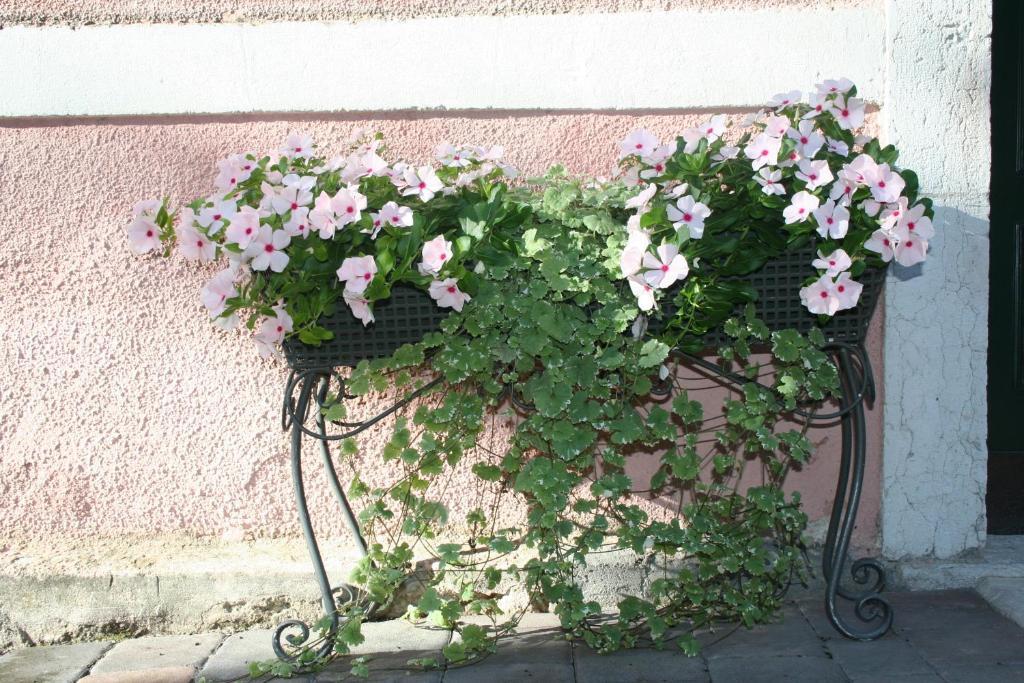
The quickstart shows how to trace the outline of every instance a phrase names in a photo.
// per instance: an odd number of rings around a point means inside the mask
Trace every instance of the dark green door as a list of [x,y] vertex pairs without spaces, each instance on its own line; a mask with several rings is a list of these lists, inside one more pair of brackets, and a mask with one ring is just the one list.
[[1024,105],[1024,8],[1020,0],[995,0],[993,5],[992,84],[991,104],[992,108],[991,229],[988,404],[989,408],[989,469],[987,502],[990,533],[1024,533]]

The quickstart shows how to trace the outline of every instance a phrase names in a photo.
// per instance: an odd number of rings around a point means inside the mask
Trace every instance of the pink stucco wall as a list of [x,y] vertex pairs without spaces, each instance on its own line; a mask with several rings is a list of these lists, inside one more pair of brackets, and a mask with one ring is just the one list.
[[[327,118],[271,117],[6,123],[0,126],[0,240],[0,501],[0,538],[108,537],[181,532],[203,535],[289,535],[297,533],[287,464],[288,443],[279,426],[280,394],[285,374],[283,365],[259,361],[250,344],[207,323],[197,298],[200,286],[213,271],[172,260],[140,259],[129,253],[122,231],[135,200],[167,194],[178,200],[210,192],[214,162],[231,151],[271,149],[292,130],[308,130],[323,144],[345,140],[356,125],[376,125],[386,133],[393,152],[412,159],[425,159],[441,140],[503,143],[512,162],[532,174],[559,160],[576,173],[605,174],[614,158],[613,142],[640,125],[666,137],[703,118],[703,114],[519,113],[390,114],[370,121],[347,115]],[[839,432],[833,428],[811,432],[819,448],[812,465],[792,476],[790,485],[804,492],[806,508],[814,519],[826,516],[838,465]],[[881,410],[869,413],[869,469],[856,540],[861,547],[876,543],[879,500]],[[331,510],[324,482],[314,473],[309,486],[321,529],[331,535],[345,533]],[[460,479],[448,488],[455,508],[471,505]],[[876,320],[868,347],[880,375],[880,326]],[[369,452],[380,440],[365,441]]]

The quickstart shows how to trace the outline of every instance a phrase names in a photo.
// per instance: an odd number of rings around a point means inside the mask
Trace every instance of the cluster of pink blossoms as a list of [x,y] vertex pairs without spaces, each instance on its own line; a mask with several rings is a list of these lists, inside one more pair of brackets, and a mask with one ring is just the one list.
[[[705,140],[712,171],[727,163],[749,162],[753,180],[765,195],[789,198],[781,214],[786,226],[812,221],[822,244],[813,266],[820,271],[818,280],[800,290],[801,301],[812,313],[829,315],[856,306],[863,288],[848,272],[855,260],[840,246],[851,225],[851,212],[861,212],[878,226],[862,246],[887,262],[893,259],[905,267],[924,261],[934,231],[923,204],[912,206],[903,194],[907,181],[894,169],[863,152],[846,162],[840,161],[852,155],[848,142],[828,136],[819,124],[819,117],[830,116],[841,131],[852,131],[863,124],[866,104],[850,94],[854,84],[846,79],[824,81],[805,99],[800,90],[776,95],[767,108],[746,117],[738,127],[749,130],[734,147],[722,140],[730,125],[724,115],[713,116],[705,124],[683,131],[683,154],[694,154]],[[676,142],[663,144],[652,133],[639,129],[620,142],[620,158],[633,161],[621,177],[627,186],[642,189],[624,205],[636,211],[626,225],[626,242],[620,258],[621,276],[627,279],[642,312],[657,307],[656,293],[686,279],[690,266],[682,253],[687,241],[703,238],[705,221],[713,211],[684,183],[665,177],[669,160],[680,151]],[[676,232],[656,245],[651,242],[658,224],[641,226],[641,218],[662,201],[669,221]],[[872,138],[856,135],[853,143],[862,147]]]
[[[368,198],[360,190],[360,183],[370,177],[388,177],[400,198],[409,197],[426,203],[438,195],[449,195],[498,169],[505,175],[514,176],[516,171],[499,163],[504,151],[499,147],[439,145],[436,153],[439,164],[459,171],[451,185],[446,185],[431,165],[414,166],[400,161],[389,165],[379,154],[381,141],[375,138],[358,140],[347,154],[313,165],[316,146],[309,135],[291,134],[280,148],[269,153],[269,160],[286,159],[295,172],[286,174],[260,166],[255,154],[234,154],[219,162],[213,195],[169,214],[164,202],[149,199],[136,205],[127,233],[131,248],[138,254],[162,250],[167,243],[176,242],[178,252],[189,261],[211,262],[224,253],[229,264],[201,289],[200,299],[212,318],[225,329],[237,327],[238,317],[227,310],[253,271],[283,272],[289,267],[292,239],[329,239],[359,223],[368,210],[372,226],[361,230],[375,240],[384,226],[400,230],[414,225],[414,209],[390,200],[374,211],[368,207]],[[453,256],[452,243],[440,235],[423,244],[419,273],[433,278],[428,291],[439,306],[460,310],[470,297],[459,289],[456,278],[444,276]],[[346,257],[337,271],[337,278],[344,283],[343,299],[365,326],[374,320],[371,301],[364,294],[379,270],[371,254]],[[262,319],[253,338],[262,357],[273,355],[276,347],[293,329],[293,320],[280,302],[273,315]],[[344,185],[332,194],[322,190],[315,194],[321,175],[335,172]],[[257,170],[264,171],[256,198],[246,184]]]

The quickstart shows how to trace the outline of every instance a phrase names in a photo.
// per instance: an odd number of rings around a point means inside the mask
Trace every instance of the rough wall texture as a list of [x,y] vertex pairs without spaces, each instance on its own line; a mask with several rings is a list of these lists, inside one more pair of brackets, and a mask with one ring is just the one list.
[[[209,274],[179,260],[136,259],[127,249],[122,230],[134,200],[168,193],[179,200],[209,192],[214,162],[231,151],[271,149],[292,129],[310,130],[320,141],[345,140],[355,126],[370,123],[339,115],[328,120],[83,123],[0,127],[0,185],[6,190],[0,213],[4,239],[0,252],[0,304],[5,322],[0,328],[0,493],[0,538],[123,537],[184,532],[225,537],[291,535],[297,531],[287,465],[287,441],[279,427],[280,393],[285,375],[283,366],[259,361],[249,344],[206,323],[197,297],[199,288]],[[697,121],[698,116],[585,114],[443,116],[426,114],[388,116],[376,121],[398,155],[423,160],[440,140],[504,142],[512,162],[531,174],[560,159],[575,173],[606,173],[614,154],[613,142],[640,125],[666,137]],[[820,449],[812,466],[792,476],[791,485],[804,492],[808,512],[818,520],[826,515],[838,465],[838,432],[833,428],[811,432]],[[879,480],[880,410],[869,416],[870,467],[856,542],[869,546],[876,539]],[[314,515],[328,535],[344,535],[321,477],[315,472],[309,484]],[[870,345],[876,369],[881,369],[879,324],[875,325]],[[455,478],[449,491],[470,490],[467,479]],[[451,496],[456,509],[472,503],[471,496]],[[364,443],[371,453],[381,440],[373,435]]]
[[891,0],[887,8],[890,46],[883,124],[890,141],[901,149],[901,163],[916,170],[935,201],[937,234],[927,263],[912,269],[895,268],[891,276],[900,285],[887,288],[887,320],[885,344],[887,402],[885,406],[883,544],[886,555],[895,558],[919,555],[949,557],[983,544],[985,536],[986,429],[986,366],[988,298],[988,186],[990,166],[989,102],[991,3],[948,0],[908,3]]
[[[0,5],[0,24],[48,24],[229,22],[395,19],[465,15],[470,14],[500,16],[532,14],[565,14],[582,11],[591,12],[654,11],[678,9],[756,9],[806,6],[804,0],[197,0],[131,0],[120,2],[101,0],[9,0]],[[880,0],[818,0],[814,5],[819,8],[842,7],[877,4]]]

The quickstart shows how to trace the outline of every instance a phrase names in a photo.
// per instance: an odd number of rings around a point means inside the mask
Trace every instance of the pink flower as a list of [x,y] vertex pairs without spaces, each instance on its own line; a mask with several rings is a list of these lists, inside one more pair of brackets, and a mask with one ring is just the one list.
[[825,143],[825,138],[815,128],[813,121],[805,120],[799,123],[798,127],[794,128],[790,128],[787,132],[787,136],[797,142],[797,149],[801,155],[809,159],[813,158]]
[[702,203],[696,202],[692,196],[687,195],[678,199],[675,206],[668,204],[666,208],[668,219],[673,222],[673,226],[678,230],[685,226],[688,230],[691,239],[698,239],[702,237],[704,230],[704,221],[711,213],[710,209]]
[[451,242],[444,239],[444,235],[439,235],[424,244],[422,250],[422,261],[419,265],[419,271],[421,274],[438,275],[445,265],[450,262],[453,255]]
[[920,239],[928,240],[935,236],[935,231],[932,223],[930,219],[924,215],[925,207],[919,204],[906,211],[898,218],[897,229],[897,234],[901,239],[905,239],[915,236]]
[[437,303],[441,307],[450,307],[457,311],[461,311],[465,303],[472,298],[458,289],[457,278],[448,278],[444,280],[435,280],[429,286],[429,294]]
[[140,254],[159,249],[161,245],[160,238],[160,230],[156,223],[150,218],[144,215],[138,215],[127,230],[128,237],[131,248],[135,253]]
[[310,223],[318,232],[322,239],[331,239],[339,226],[337,217],[334,211],[331,197],[327,193],[322,191],[315,201],[314,209],[310,212],[308,216]]
[[257,235],[260,227],[260,214],[250,206],[243,206],[231,220],[226,231],[226,242],[234,243],[245,250]]
[[848,210],[830,199],[812,213],[818,225],[817,232],[823,238],[842,239],[848,232],[850,214]]
[[853,308],[857,303],[863,289],[863,285],[852,280],[849,272],[842,272],[834,283],[834,295],[839,302],[839,306],[838,310],[845,310]]
[[209,239],[206,235],[198,231],[195,226],[195,214],[190,208],[182,208],[179,214],[180,225],[177,231],[178,247],[183,256],[189,260],[207,262],[213,261],[216,255],[216,244]]
[[276,354],[275,346],[283,340],[286,334],[293,331],[293,320],[285,310],[283,305],[279,305],[273,308],[276,316],[265,318],[262,322],[259,330],[253,338],[261,357],[267,358]]
[[837,249],[827,256],[823,255],[822,251],[818,250],[818,258],[812,262],[812,266],[820,270],[825,270],[827,275],[834,277],[840,273],[848,270],[851,266],[852,262],[848,254],[842,249]]
[[238,296],[238,291],[235,285],[235,274],[230,268],[221,271],[202,288],[200,295],[200,300],[210,313],[211,318],[219,317],[226,309],[226,300]]
[[791,127],[791,123],[788,117],[784,116],[769,116],[765,122],[766,128],[764,133],[774,138],[781,138],[787,134]]
[[309,222],[309,208],[303,207],[292,211],[289,220],[283,224],[284,231],[289,235],[294,237],[296,236],[306,238],[309,236],[310,227]]
[[644,274],[644,278],[652,287],[664,289],[669,287],[677,281],[685,278],[688,273],[688,264],[684,256],[679,253],[678,247],[668,242],[656,248],[657,256],[649,252],[645,253],[643,257],[643,266],[648,269]]
[[355,317],[363,322],[364,327],[375,320],[369,301],[361,294],[353,292],[346,288],[343,292],[343,299],[349,306],[352,313]]
[[768,165],[776,165],[778,162],[778,156],[781,146],[781,140],[761,132],[744,149],[744,153],[752,162],[753,169],[757,170],[763,166]]
[[435,194],[444,188],[443,182],[438,178],[434,169],[429,166],[422,166],[417,169],[409,167],[404,171],[403,178],[407,187],[400,193],[404,196],[417,196],[422,201],[426,202],[433,198]]
[[777,169],[773,170],[768,167],[762,167],[754,178],[757,183],[762,186],[762,192],[767,195],[784,195],[786,191],[785,187],[781,184],[782,176],[782,171]]
[[897,237],[898,241],[894,250],[894,257],[897,262],[904,266],[912,266],[925,260],[928,247],[928,242],[924,239],[908,233],[897,228]]
[[274,230],[270,225],[262,225],[257,236],[246,249],[245,256],[251,258],[251,268],[256,271],[264,271],[269,268],[274,272],[278,273],[282,272],[289,262],[289,257],[283,250],[290,244],[291,236],[283,230]]
[[803,180],[806,184],[806,189],[811,190],[827,185],[835,179],[826,160],[812,161],[803,158],[798,165],[799,171],[795,174],[798,179]]
[[802,100],[802,92],[798,90],[794,90],[787,93],[776,94],[771,100],[769,104],[776,109],[786,107],[798,103]]
[[628,279],[630,288],[637,300],[637,304],[641,311],[647,312],[656,307],[656,301],[653,287],[645,281],[637,277],[633,276]]
[[291,133],[286,139],[283,145],[279,151],[290,159],[294,159],[298,158],[307,159],[312,156],[314,144],[311,136],[307,134]]
[[620,149],[620,159],[631,155],[646,156],[659,146],[659,140],[651,132],[644,130],[636,130],[619,143]]
[[865,106],[862,100],[855,98],[846,98],[839,96],[833,101],[831,110],[840,127],[845,130],[849,130],[857,128],[861,126],[863,122],[865,114]]
[[834,315],[839,309],[840,303],[835,291],[835,286],[831,278],[826,273],[812,284],[806,287],[801,288],[799,293],[802,304],[812,313],[817,314]]
[[311,191],[315,184],[315,178],[311,176],[300,177],[295,174],[289,174],[283,178],[284,186],[271,196],[271,205],[275,213],[283,215],[291,211],[297,211],[313,202],[313,195]]
[[888,164],[882,164],[877,167],[876,172],[869,180],[869,185],[873,196],[876,201],[883,203],[896,202],[905,187],[905,182],[899,174],[891,171]]
[[215,180],[215,186],[220,192],[225,193],[233,191],[239,183],[243,182],[250,177],[255,164],[246,154],[236,154],[218,162],[219,173]]
[[650,237],[645,231],[637,229],[629,231],[627,242],[620,257],[620,270],[623,277],[628,277],[637,273],[640,269],[644,256],[650,244]]
[[216,234],[234,217],[238,210],[237,204],[233,201],[229,200],[219,200],[212,198],[206,201],[207,206],[202,207],[196,221],[197,224],[205,228],[208,235],[212,236]]
[[891,233],[883,229],[879,229],[872,233],[869,239],[865,242],[864,247],[879,254],[883,261],[888,262],[892,260],[894,256],[895,239]]
[[377,220],[383,225],[389,225],[393,227],[408,227],[413,225],[413,211],[408,207],[400,206],[395,202],[391,201],[384,204],[379,213],[370,213],[374,223],[374,231],[378,228]]
[[805,221],[818,208],[820,201],[818,197],[805,191],[802,191],[795,194],[792,199],[792,203],[784,209],[783,214],[786,224],[791,224]]
[[361,257],[349,257],[344,259],[341,266],[336,272],[339,280],[346,283],[345,289],[357,294],[364,292],[377,272],[377,267],[373,256],[363,256]]
[[367,204],[367,198],[358,191],[358,186],[351,186],[340,189],[337,193],[331,200],[331,207],[338,218],[338,227],[359,221],[361,217],[361,210],[366,208]]

